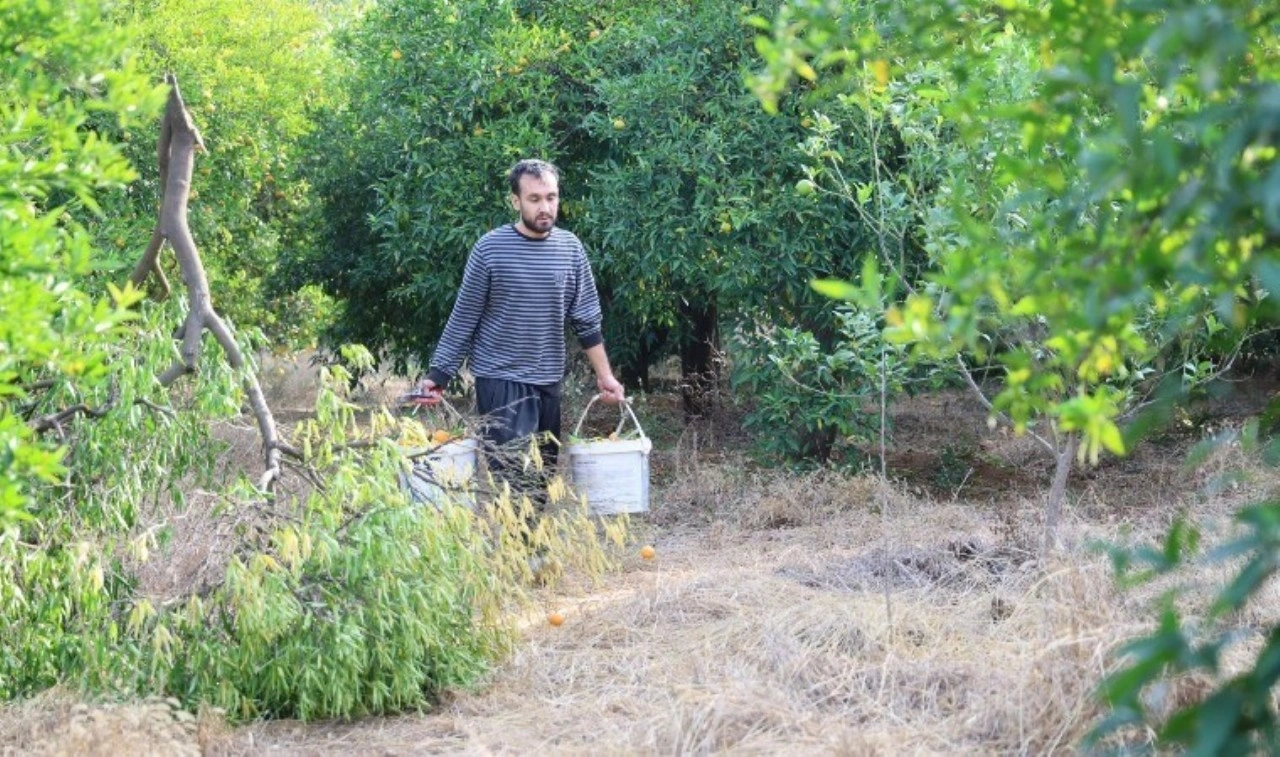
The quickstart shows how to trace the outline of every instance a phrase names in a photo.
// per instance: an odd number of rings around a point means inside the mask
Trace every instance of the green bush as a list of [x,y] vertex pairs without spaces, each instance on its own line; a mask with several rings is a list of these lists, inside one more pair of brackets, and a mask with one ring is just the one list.
[[409,505],[396,480],[402,458],[392,444],[367,456],[351,457],[325,471],[329,488],[306,498],[288,518],[271,526],[269,537],[231,560],[223,583],[207,596],[190,596],[183,605],[145,620],[139,629],[151,638],[160,657],[152,687],[178,696],[186,703],[210,702],[239,718],[267,717],[326,718],[395,712],[427,706],[438,691],[472,682],[506,646],[506,627],[498,618],[481,616],[490,591],[485,544],[470,512],[460,507],[440,509]]
[[62,479],[64,452],[53,435],[38,436],[31,426],[42,381],[68,376],[87,384],[104,382],[108,364],[104,347],[116,335],[134,295],[117,291],[108,299],[101,290],[82,290],[76,283],[94,266],[94,249],[83,226],[96,212],[101,194],[130,180],[134,176],[119,148],[86,126],[92,113],[122,129],[157,112],[160,96],[122,53],[128,36],[102,21],[97,1],[39,1],[0,6],[0,43],[7,52],[0,59],[0,245],[0,300],[5,304],[0,324],[0,499],[0,529],[20,517],[36,493]]
[[743,425],[753,433],[756,447],[767,459],[807,464],[838,462],[842,455],[846,464],[861,465],[867,460],[856,448],[876,438],[880,431],[882,391],[887,398],[901,393],[907,370],[905,349],[885,344],[873,313],[845,308],[838,310],[839,328],[831,346],[822,345],[812,333],[789,327],[771,329],[760,327],[753,333],[739,332],[734,341],[736,348],[731,354],[735,366],[734,387],[750,408]]
[[[239,417],[242,379],[210,349],[192,391],[170,398],[154,379],[172,357],[168,325],[179,318],[177,303],[143,309],[132,335],[108,346],[114,379],[79,399],[103,411],[101,417],[66,426],[69,465],[63,485],[43,489],[31,508],[31,522],[0,535],[0,602],[11,638],[0,658],[0,699],[23,697],[59,683],[106,695],[171,695],[192,709],[205,703],[224,708],[232,717],[344,717],[425,707],[443,688],[466,685],[508,647],[510,626],[503,612],[521,592],[518,573],[500,569],[493,536],[466,508],[412,506],[397,480],[405,462],[393,420],[378,415],[369,430],[356,424],[354,407],[332,391],[321,391],[314,417],[298,433],[322,489],[270,497],[254,489],[247,477],[220,464],[225,447],[210,434],[213,421]],[[183,512],[184,493],[197,489],[216,495],[212,520],[232,548],[229,557],[210,552],[212,580],[178,587],[172,596],[149,595],[141,578],[150,561],[176,559],[169,542],[177,525],[156,520],[158,511]],[[41,399],[53,408],[63,404],[71,385],[59,385]],[[599,563],[600,546],[593,538],[573,546]]]
[[83,404],[99,418],[71,417],[62,426],[59,437],[67,465],[57,482],[34,491],[29,507],[30,519],[0,535],[0,603],[13,644],[7,644],[0,665],[0,699],[24,696],[66,681],[94,690],[135,692],[135,674],[146,658],[146,645],[128,633],[122,619],[137,597],[136,560],[155,546],[157,533],[139,531],[140,513],[166,498],[182,499],[181,486],[213,485],[216,448],[209,436],[209,422],[238,413],[236,378],[214,360],[204,361],[202,391],[176,406],[155,379],[172,356],[171,324],[177,315],[175,306],[142,309],[129,330],[98,346],[98,354],[111,371],[97,382],[84,382],[82,375],[58,379],[32,403],[34,414],[47,417],[72,404]]

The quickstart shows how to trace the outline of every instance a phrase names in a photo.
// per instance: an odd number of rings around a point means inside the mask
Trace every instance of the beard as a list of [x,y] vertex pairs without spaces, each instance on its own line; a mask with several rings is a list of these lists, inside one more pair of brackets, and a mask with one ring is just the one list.
[[522,212],[521,219],[524,226],[531,231],[538,233],[549,233],[554,226],[557,219],[555,214],[546,214],[533,216],[527,215]]

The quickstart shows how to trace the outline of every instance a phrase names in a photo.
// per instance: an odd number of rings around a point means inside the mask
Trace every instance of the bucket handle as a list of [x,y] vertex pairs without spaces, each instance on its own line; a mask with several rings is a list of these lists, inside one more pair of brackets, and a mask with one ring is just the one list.
[[[625,414],[620,411],[621,418],[617,427],[614,433],[619,434],[625,424],[628,413],[642,439],[647,438],[645,433],[633,411],[629,402],[625,399],[620,402],[621,410],[625,410]],[[574,433],[575,437],[579,436],[582,425],[591,408],[603,395],[595,394],[587,405],[575,428]]]

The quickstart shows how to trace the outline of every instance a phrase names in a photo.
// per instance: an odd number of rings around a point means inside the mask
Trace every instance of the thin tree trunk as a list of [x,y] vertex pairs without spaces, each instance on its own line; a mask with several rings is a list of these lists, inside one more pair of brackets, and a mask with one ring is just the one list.
[[1056,450],[1055,470],[1050,490],[1046,501],[1045,515],[1044,550],[1046,555],[1057,547],[1057,527],[1066,494],[1067,483],[1075,455],[1078,442],[1077,434],[1073,432],[1066,435],[1065,444]]
[[681,346],[682,392],[686,423],[707,416],[713,407],[714,399],[714,390],[719,374],[715,358],[719,347],[718,324],[718,309],[709,296],[697,305],[686,302],[681,306],[682,313],[688,321],[690,332]]

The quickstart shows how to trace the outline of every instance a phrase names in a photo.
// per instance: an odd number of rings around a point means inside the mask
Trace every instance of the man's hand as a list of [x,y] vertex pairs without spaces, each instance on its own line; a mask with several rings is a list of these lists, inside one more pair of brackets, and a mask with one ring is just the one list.
[[617,404],[625,400],[625,390],[622,384],[611,374],[606,374],[597,378],[597,386],[600,394],[603,401],[609,404]]
[[429,378],[424,378],[420,384],[420,393],[426,395],[438,395],[442,394],[442,389]]
[[609,404],[617,404],[625,400],[625,391],[622,384],[614,377],[602,342],[586,349],[585,353],[597,378],[597,386],[602,399]]

